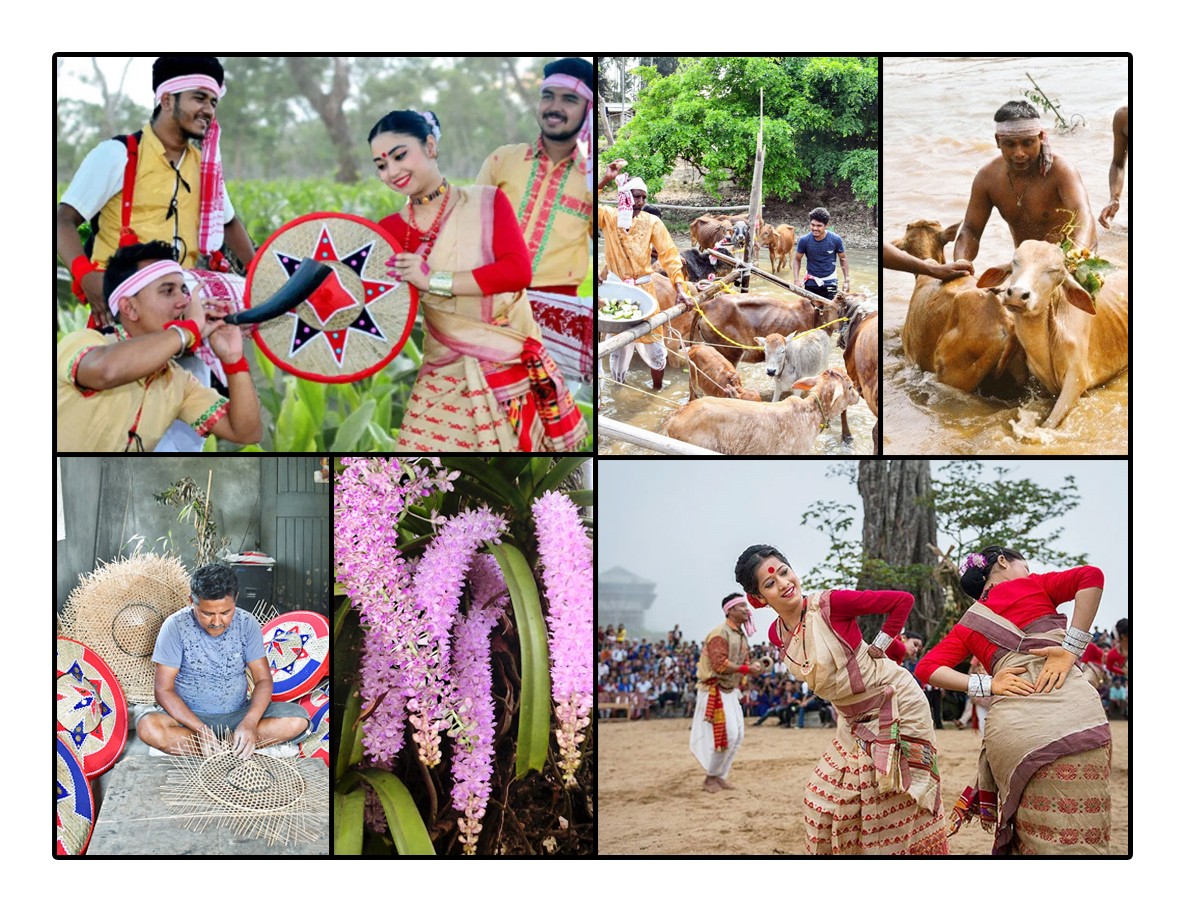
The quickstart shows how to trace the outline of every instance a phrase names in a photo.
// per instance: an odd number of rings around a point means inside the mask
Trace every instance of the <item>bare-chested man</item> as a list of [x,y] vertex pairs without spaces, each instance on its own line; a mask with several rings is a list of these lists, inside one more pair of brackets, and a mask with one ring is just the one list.
[[1016,247],[1026,240],[1044,240],[1059,243],[1066,234],[1078,246],[1096,247],[1097,238],[1096,225],[1082,180],[1076,168],[1058,155],[1052,154],[1037,111],[1028,101],[1012,101],[1003,105],[995,114],[996,130],[995,141],[1002,155],[981,168],[973,182],[969,204],[955,243],[954,260],[974,260],[978,252],[980,237],[995,207],[1009,226]]
[[1113,135],[1113,157],[1110,165],[1109,180],[1110,202],[1101,212],[1098,220],[1105,229],[1110,227],[1113,219],[1119,208],[1121,195],[1124,188],[1126,168],[1129,151],[1128,106],[1123,106],[1115,112],[1112,125]]

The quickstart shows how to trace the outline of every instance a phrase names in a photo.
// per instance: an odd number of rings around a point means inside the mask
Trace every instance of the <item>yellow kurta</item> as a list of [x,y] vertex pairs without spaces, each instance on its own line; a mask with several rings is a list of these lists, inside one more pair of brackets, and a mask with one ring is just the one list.
[[583,174],[579,170],[575,153],[555,165],[544,152],[540,137],[535,145],[525,144],[508,145],[495,150],[485,162],[477,178],[477,184],[495,186],[505,193],[515,213],[529,252],[533,270],[532,288],[579,285],[589,273],[589,253],[592,235],[592,203]]
[[[200,150],[189,141],[178,170],[181,182],[176,190],[177,176],[163,145],[151,126],[143,127],[139,149],[130,225],[142,244],[157,239],[172,245],[177,233],[185,246],[186,253],[179,263],[186,269],[194,269],[199,252],[200,175]],[[100,225],[93,249],[92,260],[103,267],[117,249],[121,226],[122,192],[118,191],[100,211]],[[167,214],[174,196],[178,219]]]
[[[629,231],[617,227],[617,213],[610,207],[598,206],[599,227],[605,238],[605,262],[611,272],[623,279],[635,279],[651,273],[651,248],[657,252],[659,263],[668,274],[673,285],[678,285],[686,280],[679,251],[662,221],[656,216],[643,213],[634,217]],[[663,340],[662,326],[636,341],[640,343],[652,343]]]
[[197,379],[173,361],[153,376],[103,391],[91,391],[77,386],[74,376],[79,361],[86,352],[97,347],[112,345],[126,338],[123,334],[107,335],[90,329],[68,335],[58,344],[56,385],[57,393],[56,450],[60,452],[124,452],[129,444],[128,432],[136,423],[145,450],[151,452],[176,418],[188,422],[202,437],[228,412],[228,401],[213,389],[202,386]]

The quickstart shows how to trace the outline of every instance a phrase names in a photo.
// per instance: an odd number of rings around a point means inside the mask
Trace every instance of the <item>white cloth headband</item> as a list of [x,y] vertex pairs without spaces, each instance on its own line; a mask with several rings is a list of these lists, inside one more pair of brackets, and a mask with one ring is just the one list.
[[635,190],[639,190],[648,194],[648,189],[644,181],[639,177],[630,177],[620,189],[626,192],[631,192]]
[[184,273],[182,267],[176,262],[172,260],[160,260],[139,269],[115,288],[108,298],[109,308],[115,318],[118,314],[119,300],[126,296],[132,297],[155,281],[172,274],[177,274],[182,277]]
[[1037,135],[1044,130],[1040,118],[1023,118],[997,122],[995,133],[1001,136],[1024,136]]
[[581,96],[590,103],[594,97],[592,89],[581,80],[563,73],[556,73],[545,78],[542,85],[543,89],[549,87],[559,87],[567,89]]
[[219,84],[210,76],[198,74],[178,76],[160,84],[156,90],[156,100],[160,100],[165,94],[173,94],[196,89],[204,89],[214,94],[218,99],[223,97],[226,91],[225,87]]

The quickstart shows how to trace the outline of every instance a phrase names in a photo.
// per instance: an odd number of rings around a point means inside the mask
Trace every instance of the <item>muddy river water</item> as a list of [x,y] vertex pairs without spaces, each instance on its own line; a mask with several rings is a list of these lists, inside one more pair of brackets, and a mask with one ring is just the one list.
[[[1096,216],[1107,202],[1113,112],[1128,101],[1126,58],[997,58],[981,60],[958,58],[883,59],[883,240],[901,237],[908,221],[933,218],[945,225],[960,221],[967,206],[972,181],[979,168],[997,155],[992,117],[998,107],[1033,88],[1027,72],[1078,127],[1069,133],[1048,131],[1054,152],[1071,162],[1079,170]],[[900,335],[915,277],[888,270],[883,279],[884,356],[884,453],[933,455],[1120,454],[1128,453],[1128,373],[1086,393],[1057,432],[1036,427],[1053,406],[1053,396],[1036,385],[1016,400],[1001,401],[944,387],[903,359]],[[976,257],[976,271],[1011,260],[1013,242],[1007,226],[994,211]],[[1128,266],[1128,199],[1124,196],[1111,230],[1100,229],[1099,254],[1122,267]],[[1127,188],[1132,180],[1132,158],[1127,166]]]
[[[640,357],[635,354],[624,386],[608,381],[608,358],[601,360],[598,393],[599,414],[660,434],[665,433],[664,423],[669,413],[688,401],[688,371],[671,360],[664,378],[664,388],[659,392],[652,392],[650,371]],[[819,434],[813,450],[813,455],[868,455],[873,452],[872,431],[876,420],[864,401],[860,400],[847,414],[853,441],[843,445],[840,436],[840,424],[835,420],[830,429]],[[878,252],[874,243],[863,246],[847,238],[846,245],[853,292],[866,294],[871,305],[877,302]],[[766,376],[764,362],[739,364],[738,371],[744,384],[770,400],[774,380]],[[598,442],[598,452],[603,455],[657,455],[655,451],[601,436]],[[785,289],[758,277],[751,277],[750,292],[788,298],[796,296]],[[845,371],[842,351],[834,345],[830,353],[829,367]],[[674,234],[675,243],[682,251],[690,246],[689,235]],[[770,271],[769,255],[764,251],[759,267]],[[603,267],[603,240],[601,236],[599,267]],[[803,223],[794,222],[798,232]],[[831,223],[832,230],[837,231],[836,223]],[[790,279],[790,264],[786,277]]]

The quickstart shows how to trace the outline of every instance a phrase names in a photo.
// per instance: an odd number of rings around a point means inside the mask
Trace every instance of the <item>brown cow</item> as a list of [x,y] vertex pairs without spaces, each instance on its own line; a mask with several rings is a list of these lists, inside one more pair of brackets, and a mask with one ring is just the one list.
[[795,243],[795,230],[793,226],[784,224],[776,226],[764,225],[758,236],[758,244],[767,248],[770,256],[772,272],[777,273],[785,271]]
[[[989,394],[1010,394],[1025,383],[1027,375],[1023,352],[1016,338],[1014,317],[996,301],[994,294],[977,286],[975,277],[967,276],[944,282],[921,274],[916,280],[902,332],[902,344],[905,358],[922,369],[934,373],[939,382],[968,392],[980,388]],[[956,235],[958,224],[942,229],[939,222],[920,220],[908,225],[904,238],[894,241],[894,245],[916,257],[944,263],[944,246]]]
[[689,400],[693,400],[700,396],[718,396],[750,401],[762,401],[758,392],[744,387],[735,367],[712,347],[701,344],[689,348],[687,354],[690,364]]
[[711,249],[723,240],[731,238],[733,231],[733,226],[731,222],[707,215],[701,215],[690,223],[691,246],[698,247],[703,253]]
[[1011,273],[1008,289],[1000,294],[1004,304],[1015,315],[1017,335],[1034,376],[1058,397],[1050,414],[1042,424],[1047,429],[1057,428],[1086,389],[1102,384],[1128,368],[1128,300],[1126,271],[1111,273],[1094,299],[1066,270],[1063,249],[1049,242],[1028,240],[1018,247],[1012,264],[988,269],[979,278],[981,287],[1000,285]]
[[[878,312],[858,308],[853,314],[845,338],[845,350],[843,356],[847,372],[855,386],[877,420],[873,430],[874,451],[877,455],[881,453],[879,394],[879,351]],[[847,424],[843,419],[844,432]]]
[[830,369],[811,381],[798,381],[793,388],[810,390],[809,396],[803,399],[794,395],[778,403],[750,404],[735,400],[711,397],[699,398],[672,412],[665,422],[667,436],[726,454],[743,455],[807,455],[812,453],[814,443],[821,430],[828,427],[831,420],[858,401],[859,397],[846,374]]
[[[707,320],[692,312],[686,313],[676,319],[676,328],[686,340],[708,342],[732,363],[764,361],[762,349],[745,349],[754,345],[754,339],[773,333],[788,334],[807,331],[819,325],[831,323],[841,316],[840,307],[836,302],[797,297],[791,299],[752,294],[721,294],[701,304]],[[746,345],[741,348],[732,344]]]

